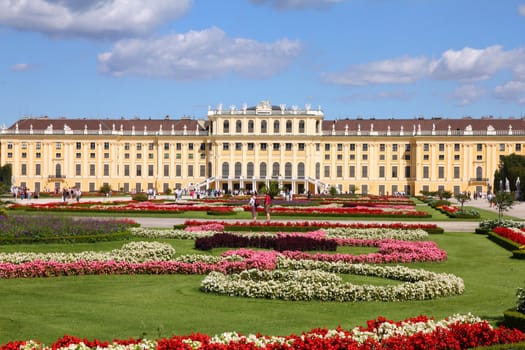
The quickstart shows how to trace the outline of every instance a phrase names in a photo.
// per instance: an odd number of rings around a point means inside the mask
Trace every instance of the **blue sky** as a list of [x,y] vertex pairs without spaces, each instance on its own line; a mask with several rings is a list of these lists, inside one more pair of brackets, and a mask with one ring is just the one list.
[[364,117],[391,118],[486,116],[507,117],[525,117],[525,0],[220,0],[0,0],[0,124],[10,125],[23,116],[118,118],[153,118],[191,116],[205,119],[208,107],[254,105],[263,100],[269,100],[274,104],[321,107],[327,119]]

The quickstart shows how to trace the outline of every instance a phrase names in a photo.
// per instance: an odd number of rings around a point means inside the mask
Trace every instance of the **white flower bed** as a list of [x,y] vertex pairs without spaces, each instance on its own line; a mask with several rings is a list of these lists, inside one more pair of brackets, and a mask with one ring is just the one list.
[[[463,294],[464,288],[464,283],[462,279],[451,274],[441,274],[419,269],[411,269],[401,266],[382,266],[363,264],[349,264],[338,262],[333,263],[304,260],[292,260],[279,258],[278,269],[271,271],[249,270],[234,274],[228,275],[217,272],[211,272],[201,283],[201,290],[211,292],[236,296],[290,300],[314,300],[347,302],[358,301],[400,301],[434,299],[440,297]],[[349,283],[344,283],[336,273],[352,274],[373,276],[402,281],[405,283],[384,286],[364,285],[356,285]]]
[[382,228],[329,228],[324,230],[327,238],[348,238],[368,240],[375,240],[390,239],[410,241],[421,240],[427,239],[429,235],[424,229],[404,229]]
[[213,235],[218,232],[212,231],[186,231],[182,229],[158,229],[150,228],[134,227],[130,229],[132,235],[139,237],[152,238],[162,238],[185,239],[195,239],[199,237],[204,237]]
[[157,242],[130,242],[125,244],[119,249],[115,249],[109,252],[103,252],[87,251],[76,253],[39,253],[27,252],[5,253],[0,253],[0,262],[5,263],[9,263],[20,264],[37,260],[42,261],[70,262],[83,261],[110,261],[129,262],[168,261],[173,259],[175,255],[175,250],[171,245]]
[[[383,228],[347,228],[341,227],[339,228],[329,228],[318,231],[326,233],[326,238],[347,238],[369,240],[373,240],[392,239],[409,241],[422,240],[427,239],[429,235],[424,229],[405,229]],[[130,228],[132,235],[140,237],[155,238],[193,239],[201,237],[211,236],[217,233],[216,231],[186,231],[182,229],[165,229],[143,228]],[[266,232],[228,232],[231,234],[236,234],[240,236],[256,237],[259,236],[274,236],[278,234],[287,234],[289,233]],[[299,233],[306,235],[309,233]]]

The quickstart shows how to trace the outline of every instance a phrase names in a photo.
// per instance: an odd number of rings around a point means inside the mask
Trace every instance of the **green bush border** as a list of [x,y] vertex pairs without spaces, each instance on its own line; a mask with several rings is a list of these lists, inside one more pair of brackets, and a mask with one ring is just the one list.
[[512,309],[505,310],[504,313],[504,325],[510,328],[515,328],[520,329],[520,330],[525,332],[525,314],[519,312],[514,308],[510,308]]
[[492,231],[488,231],[488,238],[505,249],[511,251],[517,250],[519,249],[519,245],[515,242],[509,239],[502,237],[498,235]]
[[67,236],[47,237],[32,236],[30,237],[0,237],[0,245],[19,244],[46,243],[90,243],[104,241],[112,241],[127,240],[132,237],[131,232],[127,231],[119,232],[108,234],[86,235]]

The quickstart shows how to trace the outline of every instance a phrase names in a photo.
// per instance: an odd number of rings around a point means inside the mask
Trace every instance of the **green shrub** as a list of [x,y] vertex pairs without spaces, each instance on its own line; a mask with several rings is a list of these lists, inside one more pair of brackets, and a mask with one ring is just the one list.
[[453,218],[479,218],[480,216],[479,212],[475,210],[469,209],[466,209],[462,210],[458,210],[457,212],[453,213],[448,213],[449,216]]
[[451,202],[447,200],[439,199],[434,199],[428,204],[432,207],[435,208],[439,206],[450,206],[451,204]]
[[220,215],[221,216],[231,216],[236,215],[237,212],[235,211],[224,211],[208,210],[207,213],[207,215],[214,216]]
[[140,192],[141,193],[137,193],[132,196],[132,200],[137,201],[147,201],[148,199],[148,197],[146,193]]
[[476,234],[480,234],[487,235],[489,231],[489,229],[485,228],[476,228],[475,231]]
[[513,258],[518,259],[525,259],[525,251],[520,249],[521,250],[516,250],[512,251],[513,255]]
[[516,293],[517,299],[516,306],[516,310],[522,313],[523,314],[525,314],[525,288],[518,288]]

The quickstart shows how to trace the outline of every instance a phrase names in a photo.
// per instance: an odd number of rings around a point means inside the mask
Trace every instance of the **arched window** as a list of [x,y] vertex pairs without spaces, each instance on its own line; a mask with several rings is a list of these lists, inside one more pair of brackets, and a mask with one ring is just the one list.
[[316,179],[320,179],[320,173],[321,167],[319,162],[318,161],[315,165],[315,177]]
[[481,166],[478,166],[476,169],[476,179],[479,180],[483,178],[483,170]]
[[261,133],[267,133],[267,121],[263,120],[262,122],[261,120]]
[[301,133],[305,133],[305,124],[304,120],[300,120],[298,126],[298,132]]
[[280,172],[279,168],[279,164],[278,162],[274,162],[272,165],[272,178],[276,178],[278,177]]
[[304,179],[305,175],[305,168],[304,163],[300,162],[297,165],[297,177],[300,179]]
[[208,166],[207,177],[212,177],[212,163],[210,162],[208,162]]
[[260,163],[259,168],[260,166],[260,176],[261,178],[265,178],[267,175],[267,166],[265,162],[261,162],[263,163]]
[[253,120],[249,120],[248,123],[248,133],[254,133],[254,122]]
[[235,132],[237,133],[241,133],[242,131],[242,122],[239,120],[237,120],[235,126]]
[[291,120],[287,120],[286,123],[286,133],[292,133],[292,122]]
[[277,121],[274,121],[273,130],[274,133],[279,133],[280,131],[280,126],[279,121],[275,120]]
[[61,176],[61,164],[56,164],[55,169],[55,173],[56,177],[60,178]]
[[222,167],[222,178],[228,178],[229,176],[229,163],[227,162],[223,162]]
[[252,178],[254,175],[254,163],[252,162],[248,162],[247,165],[247,176],[248,178]]
[[292,176],[292,163],[288,162],[286,163],[285,164],[285,178],[290,179]]
[[242,167],[241,162],[236,162],[234,168],[234,174],[235,178],[239,178],[241,176],[242,172]]
[[316,133],[319,133],[320,132],[319,127],[320,129],[320,121],[316,121]]
[[229,121],[227,120],[226,119],[223,123],[223,131],[224,133],[228,133],[230,132],[229,129]]

